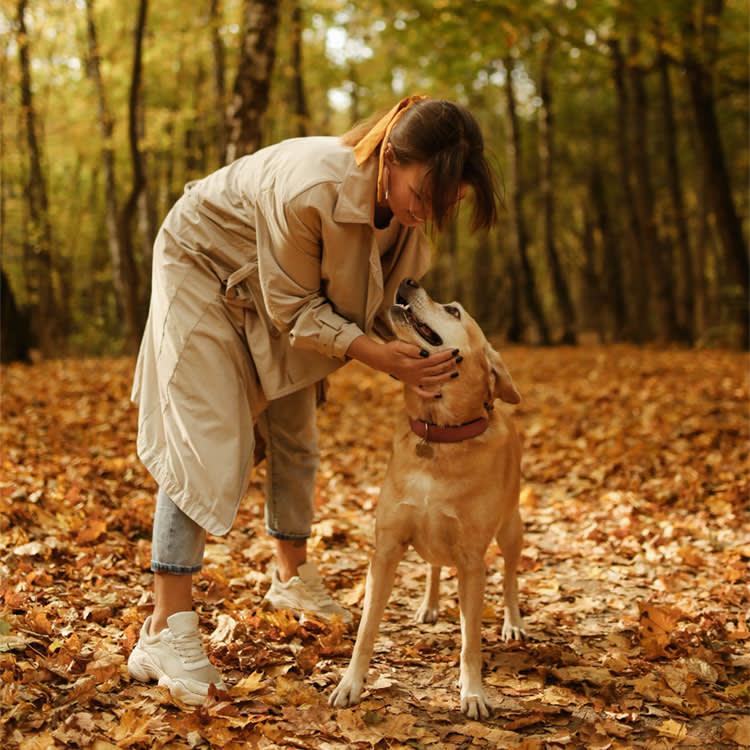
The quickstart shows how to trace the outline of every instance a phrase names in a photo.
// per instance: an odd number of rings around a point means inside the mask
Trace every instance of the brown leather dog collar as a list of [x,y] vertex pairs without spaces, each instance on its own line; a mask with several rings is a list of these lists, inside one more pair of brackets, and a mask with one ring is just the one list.
[[481,417],[469,422],[459,425],[437,425],[409,417],[410,427],[415,434],[427,442],[445,443],[458,442],[479,436],[489,427],[489,418]]

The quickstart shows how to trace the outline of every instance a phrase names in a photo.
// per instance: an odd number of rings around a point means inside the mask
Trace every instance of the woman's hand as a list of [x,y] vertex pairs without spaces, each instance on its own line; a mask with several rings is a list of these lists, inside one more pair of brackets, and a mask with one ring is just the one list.
[[373,368],[387,373],[404,383],[423,398],[440,398],[439,385],[452,378],[458,377],[457,363],[460,362],[459,350],[445,350],[431,354],[415,345],[396,340],[380,344],[363,335],[354,340],[347,351],[347,355],[362,362]]

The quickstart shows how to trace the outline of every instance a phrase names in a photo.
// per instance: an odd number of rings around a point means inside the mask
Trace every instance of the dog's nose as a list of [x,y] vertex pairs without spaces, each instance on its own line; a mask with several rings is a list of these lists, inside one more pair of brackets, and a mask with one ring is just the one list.
[[403,281],[406,285],[416,289],[420,286],[418,282],[412,279],[408,278]]

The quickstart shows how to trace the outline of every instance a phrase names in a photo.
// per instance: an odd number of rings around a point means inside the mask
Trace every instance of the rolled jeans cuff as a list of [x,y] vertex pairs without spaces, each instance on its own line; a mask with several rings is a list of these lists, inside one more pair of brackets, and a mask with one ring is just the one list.
[[194,566],[184,566],[159,563],[153,560],[151,562],[151,572],[159,574],[182,575],[191,575],[200,572],[202,569],[202,564]]
[[267,526],[266,529],[267,534],[273,538],[282,541],[306,541],[310,537],[310,533],[304,534],[291,534],[280,532]]
[[157,495],[152,536],[152,549],[151,570],[156,573],[177,574],[185,575],[199,572],[202,568],[206,536],[206,530],[184,513],[171,499],[161,487]]

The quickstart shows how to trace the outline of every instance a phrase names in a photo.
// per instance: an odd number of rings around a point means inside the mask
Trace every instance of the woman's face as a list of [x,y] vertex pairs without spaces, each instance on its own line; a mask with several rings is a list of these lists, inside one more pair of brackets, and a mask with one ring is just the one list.
[[[392,152],[386,151],[386,184],[388,188],[388,195],[387,204],[397,221],[403,226],[414,227],[421,225],[432,218],[432,187],[431,180],[427,172],[427,166],[419,163],[403,164],[398,162]],[[462,185],[456,198],[454,204],[461,200],[466,195],[467,185]]]

